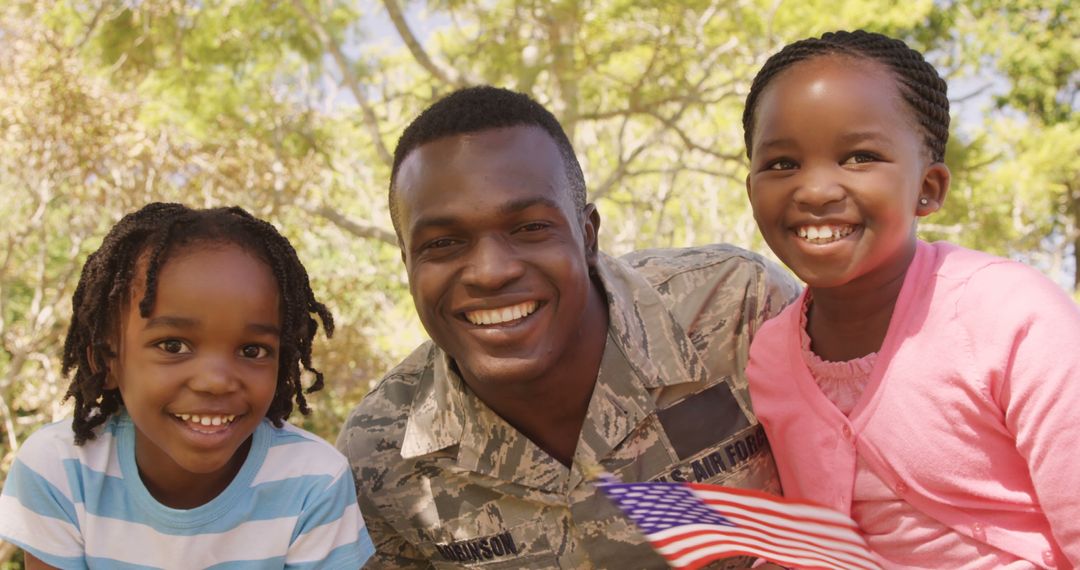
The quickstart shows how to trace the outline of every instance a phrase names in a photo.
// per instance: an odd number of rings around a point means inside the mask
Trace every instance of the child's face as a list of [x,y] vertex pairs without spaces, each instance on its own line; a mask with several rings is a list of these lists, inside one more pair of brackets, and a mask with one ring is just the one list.
[[[267,412],[276,391],[279,358],[280,300],[277,283],[268,266],[236,245],[196,245],[174,253],[159,270],[155,305],[149,320],[139,316],[138,305],[146,288],[139,278],[121,315],[119,355],[111,368],[109,387],[119,387],[127,410],[136,427],[136,459],[146,485],[164,504],[205,503],[229,483],[247,453],[238,453]],[[145,275],[145,257],[136,266],[136,275]],[[210,496],[192,497],[193,489],[202,489]]]
[[812,288],[854,287],[859,291],[877,288],[904,275],[914,251],[916,217],[926,215],[938,209],[948,183],[948,172],[944,165],[932,163],[910,110],[906,106],[893,75],[877,62],[843,56],[820,56],[795,64],[774,78],[759,98],[747,188],[756,221],[765,239],[777,256]]

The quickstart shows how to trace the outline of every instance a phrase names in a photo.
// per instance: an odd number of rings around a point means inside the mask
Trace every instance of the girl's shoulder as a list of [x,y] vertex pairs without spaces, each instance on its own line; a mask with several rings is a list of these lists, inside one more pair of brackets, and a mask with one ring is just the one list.
[[67,460],[75,460],[84,465],[103,467],[110,459],[119,427],[116,418],[112,417],[94,430],[95,437],[79,445],[75,444],[71,418],[60,420],[41,427],[28,437],[19,448],[17,456],[22,462],[30,464],[61,463]]
[[1049,313],[1073,314],[1079,309],[1063,288],[1037,269],[1021,262],[966,248],[945,242],[926,244],[933,249],[933,268],[934,288],[945,294],[951,293],[956,299],[949,303],[956,308],[957,317],[980,321],[991,320],[998,322],[1004,319],[1034,316]]
[[264,470],[281,473],[293,472],[299,475],[325,474],[336,477],[349,469],[348,460],[329,442],[315,434],[285,421],[281,427],[276,427],[268,420],[264,420],[258,429],[267,430],[269,437],[269,446],[265,460]]

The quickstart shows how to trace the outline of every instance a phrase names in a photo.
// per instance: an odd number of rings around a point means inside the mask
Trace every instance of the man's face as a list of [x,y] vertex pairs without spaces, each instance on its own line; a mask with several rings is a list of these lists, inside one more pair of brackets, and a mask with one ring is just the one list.
[[402,162],[396,181],[395,194],[400,218],[401,244],[414,302],[423,325],[433,340],[455,360],[466,381],[495,387],[541,379],[564,358],[574,359],[590,290],[590,267],[596,262],[596,231],[600,220],[592,204],[580,213],[574,203],[558,146],[543,129],[523,126],[483,131],[443,138],[418,147]]

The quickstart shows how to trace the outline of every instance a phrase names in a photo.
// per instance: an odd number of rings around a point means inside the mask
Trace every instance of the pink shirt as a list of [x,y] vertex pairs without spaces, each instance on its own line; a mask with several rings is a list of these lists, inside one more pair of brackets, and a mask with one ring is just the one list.
[[[846,416],[821,392],[804,361],[799,339],[801,304],[795,303],[761,329],[753,342],[748,372],[754,409],[769,435],[786,495],[809,499],[850,514],[856,491],[889,502],[894,495],[942,527],[964,536],[975,550],[927,550],[926,567],[988,568],[1041,566],[1070,568],[1080,564],[1080,466],[1073,449],[1080,440],[1080,309],[1060,288],[1027,266],[947,244],[919,244],[865,392]],[[901,525],[890,532],[896,540],[912,539],[928,527],[895,520],[903,513],[889,512],[889,504],[861,515],[868,535],[879,525]],[[890,493],[874,495],[875,481],[859,480],[859,473],[871,472]],[[933,536],[921,536],[917,541],[935,542]],[[886,554],[888,545],[874,546]],[[860,459],[871,469],[859,469]]]
[[[1035,565],[992,546],[963,535],[920,511],[895,493],[857,454],[851,512],[851,516],[861,529],[869,547],[880,556],[880,562],[887,568],[909,568],[913,567],[963,569],[997,568],[1003,570],[1033,570]],[[871,377],[878,355],[877,351],[849,361],[825,361],[812,351],[812,342],[806,331],[806,312],[812,296],[804,295],[803,311],[800,321],[800,345],[804,362],[821,391],[843,414],[849,415],[860,399]]]

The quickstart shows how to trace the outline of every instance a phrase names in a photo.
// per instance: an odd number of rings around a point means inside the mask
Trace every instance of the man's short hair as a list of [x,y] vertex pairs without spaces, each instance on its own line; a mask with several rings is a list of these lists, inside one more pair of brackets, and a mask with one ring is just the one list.
[[394,194],[397,175],[401,164],[412,151],[425,144],[441,138],[493,129],[521,126],[536,126],[547,132],[556,144],[562,157],[571,194],[578,211],[583,211],[586,203],[586,188],[583,173],[571,143],[555,116],[540,104],[525,94],[490,86],[475,86],[456,91],[437,101],[417,116],[404,131],[395,149],[388,196],[390,213],[395,230],[400,238],[399,218]]

